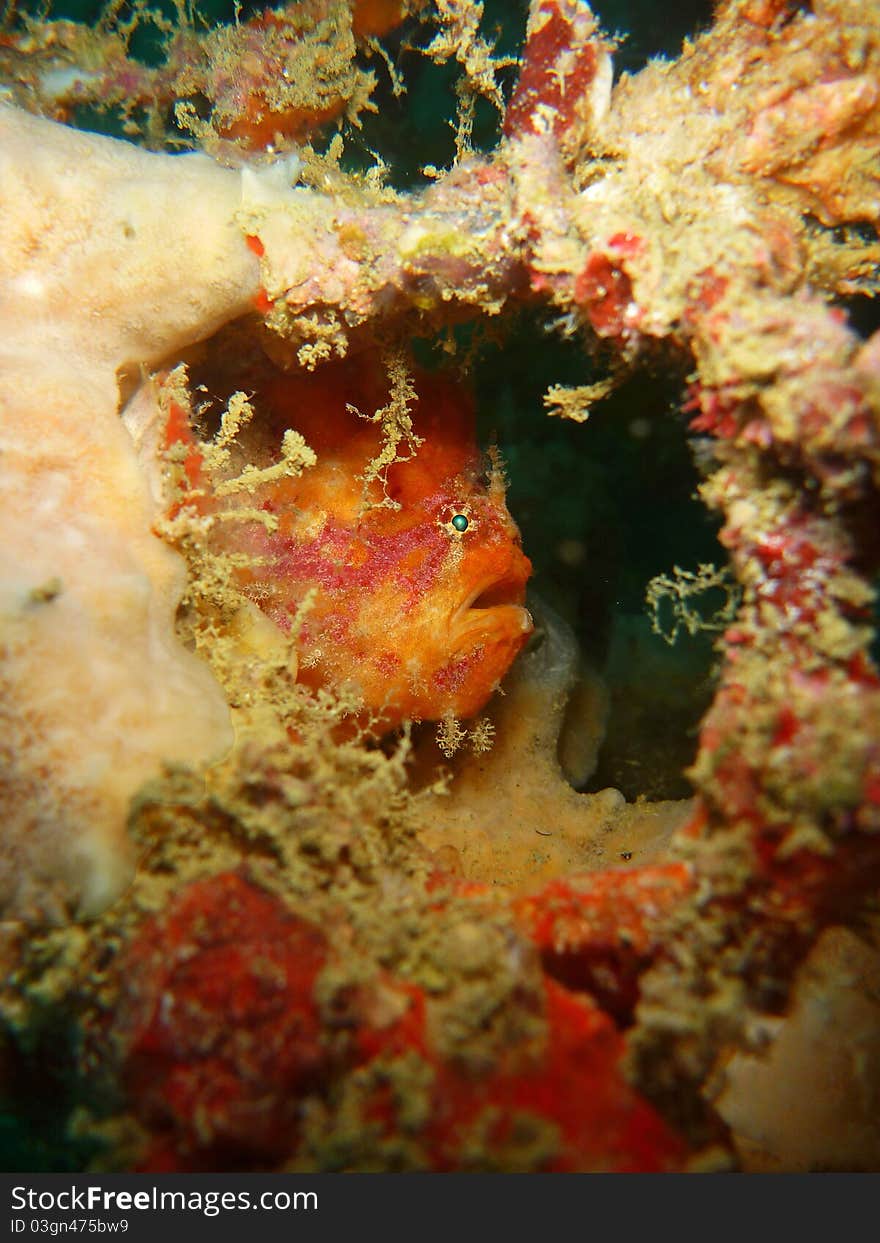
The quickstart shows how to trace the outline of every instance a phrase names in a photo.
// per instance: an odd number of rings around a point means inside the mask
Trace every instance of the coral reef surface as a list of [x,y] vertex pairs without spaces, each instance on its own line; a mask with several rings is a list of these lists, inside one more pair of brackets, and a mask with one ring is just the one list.
[[[864,338],[846,312],[876,295],[880,200],[880,7],[855,0],[724,0],[680,54],[613,77],[615,42],[578,0],[531,0],[520,57],[498,49],[472,0],[307,0],[206,27],[186,14],[110,5],[94,29],[13,3],[0,30],[0,269],[3,763],[0,886],[7,1082],[52,1068],[70,1132],[104,1167],[146,1170],[624,1170],[877,1168],[877,894],[880,881],[880,681],[872,655],[880,457],[880,331]],[[549,384],[539,416],[574,425],[585,463],[602,402],[638,371],[682,378],[674,426],[692,439],[701,499],[719,519],[718,566],[677,567],[648,590],[660,631],[714,630],[716,667],[688,775],[692,798],[655,801],[589,785],[616,693],[552,607],[524,596],[530,565],[507,507],[501,454],[477,449],[468,377],[488,339],[516,331],[539,318],[584,358],[578,380]],[[379,155],[356,168],[346,145],[406,88],[406,48],[454,72],[454,155],[394,183]],[[575,538],[564,555],[585,579],[591,571]],[[694,605],[701,589],[722,593],[716,610]],[[496,133],[480,150],[487,109]]]

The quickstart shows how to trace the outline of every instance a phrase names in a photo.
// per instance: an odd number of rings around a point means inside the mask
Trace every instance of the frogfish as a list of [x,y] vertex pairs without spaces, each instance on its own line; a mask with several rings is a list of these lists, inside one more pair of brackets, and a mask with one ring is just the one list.
[[[477,450],[474,403],[464,387],[441,375],[410,369],[411,423],[391,454],[383,426],[374,414],[390,404],[390,381],[378,354],[367,354],[321,365],[315,372],[263,372],[253,390],[254,417],[238,438],[240,460],[270,479],[251,488],[246,503],[272,520],[220,522],[212,538],[237,555],[236,586],[283,632],[296,634],[299,680],[311,686],[345,687],[354,692],[372,723],[388,730],[407,720],[467,719],[479,713],[533,630],[524,602],[531,563],[522,550],[519,531],[506,506],[503,469]],[[186,444],[185,482],[202,514],[231,502],[211,496],[190,420],[170,401],[165,444]],[[317,459],[298,473],[272,476],[287,429],[299,432]]]

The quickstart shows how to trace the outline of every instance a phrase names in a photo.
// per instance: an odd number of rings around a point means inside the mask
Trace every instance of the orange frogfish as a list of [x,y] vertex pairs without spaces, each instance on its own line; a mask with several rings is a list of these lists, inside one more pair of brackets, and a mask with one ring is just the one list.
[[[377,356],[369,354],[320,366],[314,373],[263,373],[253,403],[257,414],[239,438],[243,459],[264,468],[278,462],[284,431],[295,428],[318,458],[298,475],[283,475],[252,489],[246,504],[272,516],[272,530],[257,521],[225,522],[217,526],[225,548],[245,556],[249,564],[236,571],[238,588],[285,633],[297,626],[298,678],[310,686],[350,687],[373,722],[386,729],[405,721],[471,717],[481,709],[530,635],[533,623],[523,603],[531,565],[521,548],[519,531],[507,509],[502,471],[477,451],[473,404],[462,387],[433,373],[411,372],[416,401],[411,404],[411,424],[388,462],[382,423],[371,416],[389,404],[389,379]],[[186,480],[204,513],[217,503],[206,497],[200,454],[193,448],[186,462]],[[169,445],[192,434],[172,401],[167,432]]]

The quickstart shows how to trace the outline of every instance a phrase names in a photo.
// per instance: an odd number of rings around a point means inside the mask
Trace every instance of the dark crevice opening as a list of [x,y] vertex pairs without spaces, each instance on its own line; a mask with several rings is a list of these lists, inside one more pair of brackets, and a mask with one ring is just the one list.
[[[551,384],[589,384],[601,374],[601,364],[585,357],[582,343],[542,335],[541,325],[525,314],[514,323],[503,343],[485,346],[473,371],[481,443],[498,442],[509,476],[508,504],[521,529],[523,545],[535,568],[530,590],[565,619],[574,632],[587,669],[605,677],[611,706],[597,769],[584,788],[589,791],[615,786],[631,801],[640,796],[656,799],[689,797],[692,789],[683,773],[695,758],[698,723],[711,702],[717,663],[713,633],[680,634],[673,646],[654,632],[645,597],[648,584],[656,575],[672,575],[676,565],[693,572],[706,562],[722,568],[727,558],[717,539],[718,523],[695,494],[700,480],[680,409],[685,380],[677,365],[659,358],[594,407],[584,425],[547,417],[542,397]],[[708,620],[717,603],[715,588],[694,605]]]

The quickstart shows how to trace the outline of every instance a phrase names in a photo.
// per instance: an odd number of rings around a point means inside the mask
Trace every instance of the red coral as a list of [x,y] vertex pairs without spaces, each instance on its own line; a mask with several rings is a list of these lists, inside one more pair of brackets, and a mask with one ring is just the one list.
[[586,313],[594,330],[600,337],[619,338],[632,332],[638,322],[639,310],[633,298],[632,282],[621,264],[613,261],[605,253],[595,252],[589,256],[584,267],[575,279],[574,288],[574,300]]
[[401,1019],[383,1029],[363,1027],[357,1036],[360,1049],[376,1066],[375,1087],[363,1110],[369,1122],[379,1125],[386,1140],[403,1130],[407,1103],[388,1089],[391,1059],[415,1053],[430,1071],[429,1116],[418,1133],[426,1165],[435,1171],[452,1171],[487,1163],[516,1162],[515,1147],[525,1134],[551,1136],[541,1168],[556,1171],[612,1170],[649,1172],[679,1167],[687,1153],[683,1142],[627,1083],[622,1071],[623,1040],[610,1019],[594,1002],[547,978],[544,987],[545,1040],[536,1048],[510,1048],[494,1070],[474,1075],[441,1058],[432,1045],[424,993],[398,981],[393,985],[409,1002]]
[[484,1139],[489,1151],[502,1151],[529,1119],[552,1127],[558,1136],[558,1150],[544,1168],[556,1172],[594,1171],[651,1172],[680,1168],[687,1152],[681,1139],[665,1125],[653,1108],[633,1091],[622,1074],[623,1040],[606,1014],[596,1004],[548,979],[545,984],[546,1045],[530,1067],[484,1077],[477,1081],[443,1068],[438,1077],[436,1098],[443,1106],[432,1127],[433,1149],[439,1157],[438,1168],[455,1169],[460,1161],[459,1146],[462,1135],[482,1120],[489,1122]]
[[658,947],[663,918],[693,889],[692,870],[686,864],[676,863],[631,870],[612,870],[554,881],[537,894],[518,898],[513,905],[518,921],[542,953],[545,969],[551,976],[595,998],[619,1022],[629,1021],[638,998],[638,978]]
[[504,133],[509,136],[542,131],[550,117],[553,133],[561,139],[578,121],[596,80],[605,49],[596,32],[596,24],[588,6],[576,0],[541,0],[532,10],[520,77],[504,118]]
[[[363,1125],[390,1137],[406,1133],[417,1137],[428,1168],[444,1171],[473,1165],[476,1135],[487,1162],[514,1151],[521,1134],[545,1135],[546,1155],[538,1163],[554,1170],[657,1170],[678,1166],[686,1153],[682,1142],[626,1082],[621,1069],[623,1042],[612,1021],[594,1002],[547,979],[544,994],[545,1038],[507,1051],[493,1070],[476,1076],[440,1056],[431,1038],[427,995],[416,985],[379,971],[347,998],[345,1054],[333,1054],[314,999],[317,976],[329,959],[322,932],[237,873],[225,873],[187,886],[163,914],[146,921],[122,960],[123,999],[114,1019],[123,1057],[123,1079],[133,1111],[151,1138],[142,1168],[154,1171],[270,1165],[297,1154],[302,1099],[311,1092],[329,1100],[342,1076],[361,1068]],[[416,1127],[405,1120],[412,1103],[391,1088],[396,1061],[415,1057],[424,1063],[429,1109]]]
[[312,991],[327,954],[324,937],[317,928],[292,914],[279,900],[230,872],[188,886],[162,915],[148,922],[129,948],[123,968],[127,984],[116,1024],[125,1050],[123,1079],[142,1121],[156,1133],[157,1147],[147,1164],[152,1167],[172,1150],[178,1155],[197,1152],[199,1163],[209,1166],[219,1153],[242,1160],[268,1160],[287,1151],[296,1132],[298,1103],[305,1089],[326,1071],[328,1060]]

